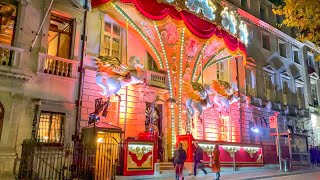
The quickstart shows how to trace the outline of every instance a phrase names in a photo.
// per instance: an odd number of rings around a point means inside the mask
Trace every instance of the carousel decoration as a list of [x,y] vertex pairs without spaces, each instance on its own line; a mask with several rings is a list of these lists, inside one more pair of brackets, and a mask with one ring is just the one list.
[[128,148],[128,158],[129,160],[128,165],[128,169],[138,169],[140,168],[145,169],[147,168],[152,169],[152,167],[153,159],[152,161],[153,155],[153,147],[152,145],[144,144],[130,144]]
[[103,99],[101,98],[95,100],[95,108],[94,112],[89,114],[89,119],[88,124],[90,124],[100,121],[100,119],[99,115],[101,112],[102,110],[102,116],[105,117],[107,116],[108,110],[109,105],[111,104],[109,98],[107,101],[103,101]]
[[244,151],[245,150],[248,154],[249,152],[250,158],[253,158],[253,155],[257,153],[259,149],[258,147],[243,147]]
[[[215,104],[214,108],[222,111],[229,108],[231,104],[239,100],[236,95],[237,89],[235,82],[228,86],[221,84],[215,87],[211,81],[217,78],[209,73],[215,69],[214,65],[227,59],[231,64],[238,60],[245,63],[246,49],[245,45],[248,43],[248,32],[246,24],[240,18],[236,11],[231,8],[223,8],[228,5],[218,0],[211,1],[207,0],[123,0],[116,1],[104,0],[99,2],[92,1],[93,6],[114,17],[122,17],[116,20],[121,25],[127,24],[129,30],[133,32],[132,34],[145,48],[155,61],[159,70],[167,72],[166,81],[169,98],[177,99],[177,106],[168,106],[168,119],[170,132],[168,138],[172,138],[172,145],[168,153],[173,155],[176,135],[183,134],[187,132],[198,132],[198,129],[191,130],[191,120],[190,116],[195,119],[195,123],[202,119],[204,120],[202,124],[204,129],[207,113],[202,112],[209,109]],[[125,73],[115,73],[111,70],[111,75],[102,70],[97,73],[97,82],[102,89],[101,94],[107,97],[117,93],[120,88],[131,84],[125,84],[127,80]],[[135,83],[141,83],[143,78],[135,66],[130,64],[124,69],[130,69],[130,77],[136,76]],[[106,65],[107,63],[101,63],[100,68],[106,67],[113,69],[118,66],[124,68],[118,60],[117,66]],[[202,137],[206,138],[208,133],[204,130]],[[210,74],[211,75],[204,78],[202,77]],[[210,116],[213,112],[207,112]],[[199,123],[195,127],[200,128]],[[243,56],[243,58],[233,58]],[[185,104],[185,114],[183,110]],[[108,2],[110,6],[107,7]]]
[[129,59],[129,63],[128,66],[124,66],[121,62],[117,57],[105,56],[97,56],[96,63],[98,67],[98,72],[96,76],[96,81],[97,85],[101,87],[102,89],[101,95],[110,98],[111,95],[117,95],[117,94],[121,88],[127,86],[139,83],[144,83],[145,73],[142,69],[145,66],[140,62],[140,58],[133,56]]
[[209,96],[213,93],[210,85],[206,84],[203,85],[199,83],[191,82],[189,83],[183,83],[183,93],[187,96],[186,105],[187,108],[189,112],[189,114],[192,118],[196,112],[200,113],[198,115],[199,119],[201,119],[201,116],[204,110],[211,107],[215,103],[211,102]]
[[217,110],[221,112],[221,111],[225,110],[226,111],[230,106],[232,104],[239,101],[241,99],[237,95],[238,88],[235,82],[234,81],[230,87],[230,84],[228,82],[222,81],[217,81],[213,80],[212,82],[213,89],[215,93],[214,99],[214,103],[216,107]]
[[223,11],[221,13],[222,22],[221,22],[223,27],[227,30],[233,34],[236,34],[237,32],[237,21],[235,16],[235,12],[233,11],[229,11],[229,8],[227,7],[225,7]]
[[156,107],[155,103],[150,103],[152,104],[148,105],[145,111],[146,120],[145,123],[145,132],[149,132],[149,131],[157,135],[158,137],[159,133],[159,126],[158,121],[162,119],[162,115],[158,107]]
[[235,153],[239,151],[240,149],[240,147],[238,146],[223,146],[223,149],[230,154],[230,157],[234,158],[235,157]]
[[207,155],[210,159],[209,167],[210,166],[211,168],[212,164],[212,160],[214,149],[214,144],[199,144],[203,150]]

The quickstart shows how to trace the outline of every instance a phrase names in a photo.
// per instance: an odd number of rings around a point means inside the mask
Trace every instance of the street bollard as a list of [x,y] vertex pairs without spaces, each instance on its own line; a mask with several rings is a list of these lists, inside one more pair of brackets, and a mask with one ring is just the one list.
[[288,164],[288,159],[283,159],[283,170],[284,172],[288,172],[289,171]]

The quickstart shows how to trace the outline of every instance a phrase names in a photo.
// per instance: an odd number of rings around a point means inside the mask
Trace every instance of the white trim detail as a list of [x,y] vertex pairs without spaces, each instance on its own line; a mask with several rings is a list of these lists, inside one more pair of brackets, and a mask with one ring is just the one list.
[[271,74],[275,74],[276,71],[275,70],[271,65],[266,65],[268,66],[265,66],[264,65],[263,70]]
[[291,76],[288,74],[290,73],[284,72],[280,74],[280,77],[284,79],[289,80],[291,79]]

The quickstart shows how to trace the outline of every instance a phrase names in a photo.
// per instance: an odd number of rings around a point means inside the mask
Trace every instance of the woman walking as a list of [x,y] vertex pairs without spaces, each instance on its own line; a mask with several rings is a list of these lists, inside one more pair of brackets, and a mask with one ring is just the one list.
[[220,157],[219,145],[215,145],[215,147],[213,153],[212,169],[212,172],[216,173],[216,177],[215,180],[219,180],[220,178],[220,164],[219,155]]
[[183,144],[181,143],[179,143],[179,148],[175,151],[174,156],[174,161],[173,161],[175,169],[176,175],[176,180],[182,180],[184,179],[183,175],[183,171],[184,163],[187,157],[186,152],[183,148]]

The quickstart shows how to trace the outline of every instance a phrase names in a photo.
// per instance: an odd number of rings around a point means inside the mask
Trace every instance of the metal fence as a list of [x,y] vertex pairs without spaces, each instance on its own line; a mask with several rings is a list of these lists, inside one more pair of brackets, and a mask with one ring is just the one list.
[[94,180],[110,180],[114,179],[116,168],[119,164],[120,144],[119,144],[111,139],[108,139],[100,143],[95,147],[85,147],[80,143],[72,146],[62,145],[51,145],[29,141],[23,141],[21,159],[18,178],[28,180],[69,180],[73,179]]

